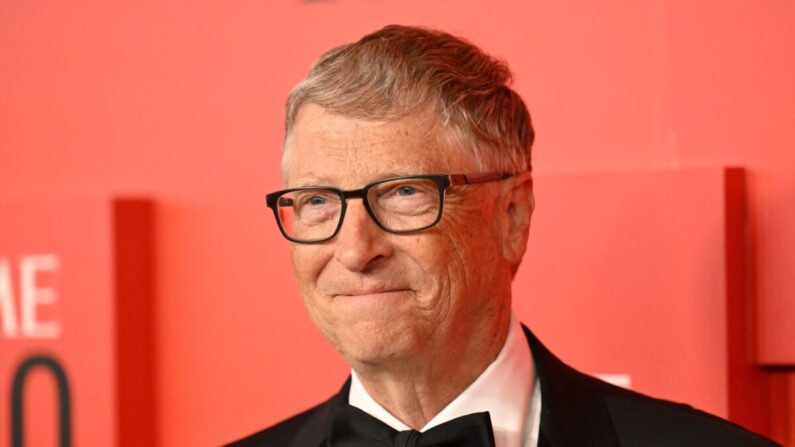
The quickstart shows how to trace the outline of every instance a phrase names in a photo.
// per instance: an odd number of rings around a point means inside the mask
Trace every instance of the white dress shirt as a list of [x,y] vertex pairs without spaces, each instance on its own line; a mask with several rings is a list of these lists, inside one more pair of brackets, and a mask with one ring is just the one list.
[[[420,431],[424,431],[448,421],[468,414],[489,411],[494,433],[496,447],[537,447],[541,410],[541,393],[528,343],[516,316],[512,314],[508,333],[503,347],[495,360],[458,396],[429,421]],[[411,429],[391,414],[370,396],[353,370],[348,403],[358,408],[383,422],[394,429],[400,431]]]

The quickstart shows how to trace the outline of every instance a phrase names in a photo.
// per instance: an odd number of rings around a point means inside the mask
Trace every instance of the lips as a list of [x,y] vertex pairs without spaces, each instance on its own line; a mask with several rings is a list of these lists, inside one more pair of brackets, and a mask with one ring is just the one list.
[[363,296],[370,296],[387,295],[395,293],[403,292],[407,292],[409,289],[389,288],[391,289],[381,288],[376,289],[356,290],[350,290],[339,293],[334,294],[334,296],[348,297]]

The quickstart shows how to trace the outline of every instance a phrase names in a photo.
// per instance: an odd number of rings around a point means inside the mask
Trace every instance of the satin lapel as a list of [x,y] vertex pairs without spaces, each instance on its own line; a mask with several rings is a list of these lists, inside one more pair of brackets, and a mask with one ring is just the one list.
[[574,370],[555,357],[527,328],[522,326],[529,343],[540,383],[542,400],[542,409],[540,427],[540,447],[578,447],[595,446],[604,447],[619,446],[602,397],[598,381]]

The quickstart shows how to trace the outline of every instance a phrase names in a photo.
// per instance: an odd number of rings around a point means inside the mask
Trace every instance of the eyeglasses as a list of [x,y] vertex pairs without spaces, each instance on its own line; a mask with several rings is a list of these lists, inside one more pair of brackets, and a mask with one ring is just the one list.
[[317,186],[286,189],[268,194],[266,198],[267,206],[272,209],[279,228],[285,238],[296,243],[319,243],[334,238],[341,228],[347,206],[347,200],[353,198],[361,199],[368,214],[379,227],[389,233],[400,234],[416,232],[430,228],[439,222],[442,215],[445,192],[449,187],[490,182],[509,178],[511,174],[495,173],[482,174],[426,175],[406,176],[381,179],[356,190],[341,190],[333,187]]

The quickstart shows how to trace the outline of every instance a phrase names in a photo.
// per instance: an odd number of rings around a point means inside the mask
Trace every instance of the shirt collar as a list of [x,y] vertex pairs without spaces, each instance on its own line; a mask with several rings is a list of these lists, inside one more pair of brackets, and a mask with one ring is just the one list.
[[[497,447],[518,447],[524,445],[524,439],[533,437],[532,431],[536,431],[537,437],[536,410],[531,415],[531,395],[536,381],[534,367],[530,351],[524,334],[516,317],[512,314],[506,341],[496,359],[458,396],[429,421],[420,431],[424,431],[458,417],[477,412],[489,411],[491,419]],[[354,371],[352,371],[349,398],[349,404],[362,410],[398,431],[411,429],[392,415],[372,398],[366,390]],[[540,407],[540,396],[535,396],[537,401]]]

